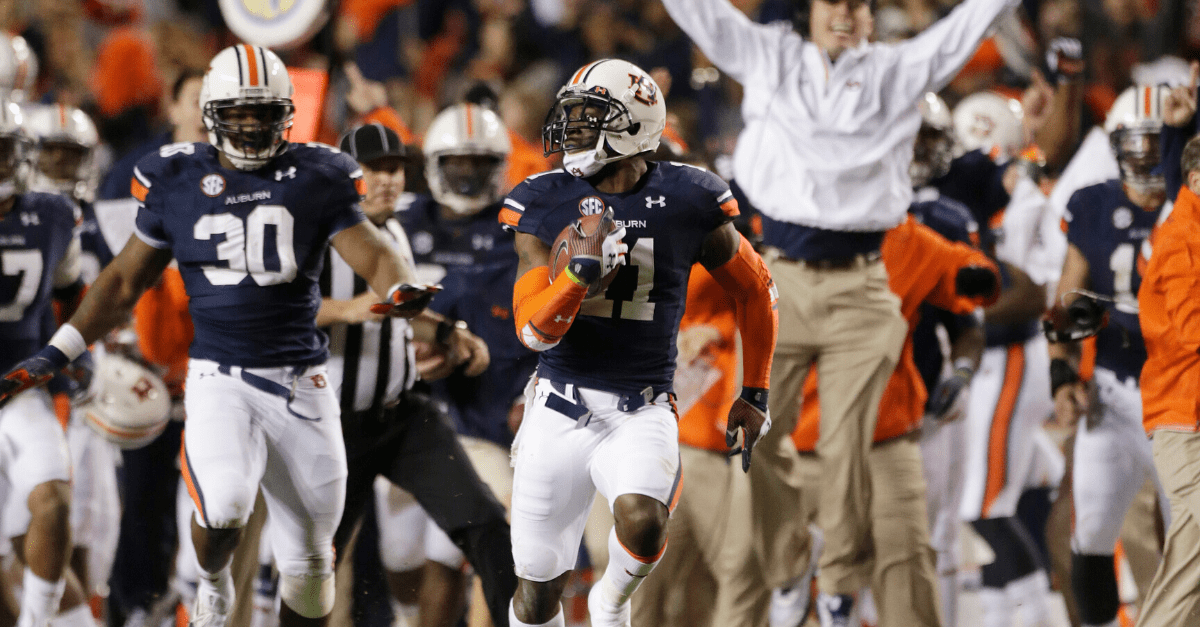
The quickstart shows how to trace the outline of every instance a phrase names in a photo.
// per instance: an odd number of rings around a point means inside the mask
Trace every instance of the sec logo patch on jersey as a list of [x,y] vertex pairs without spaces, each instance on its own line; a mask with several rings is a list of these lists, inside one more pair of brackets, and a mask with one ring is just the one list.
[[605,210],[605,204],[603,200],[597,196],[589,196],[580,200],[579,205],[579,210],[582,216],[599,215]]
[[226,186],[224,178],[219,174],[213,173],[205,176],[201,179],[200,184],[201,191],[208,197],[215,197],[221,194],[224,190]]
[[1113,211],[1112,217],[1113,225],[1118,229],[1125,229],[1132,225],[1133,221],[1133,215],[1131,210],[1126,207],[1120,207]]

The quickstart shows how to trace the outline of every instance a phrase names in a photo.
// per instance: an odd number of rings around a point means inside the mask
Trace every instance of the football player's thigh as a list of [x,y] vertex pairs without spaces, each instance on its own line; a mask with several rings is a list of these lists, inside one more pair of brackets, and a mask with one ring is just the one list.
[[460,440],[473,467],[495,496],[507,509],[511,509],[513,482],[513,473],[508,450],[493,442],[487,440],[465,436],[461,436]]
[[430,519],[413,497],[383,477],[377,477],[374,484],[376,511],[378,522],[381,561],[388,572],[404,572],[419,569],[425,563],[424,536]]
[[252,511],[266,462],[266,445],[256,408],[257,396],[264,394],[236,378],[220,374],[215,363],[192,360],[189,365],[185,398],[186,419],[184,427],[181,473],[196,509],[196,523],[208,528],[239,528],[244,526]]
[[547,382],[542,381],[532,403],[528,404],[513,450],[515,464],[511,516],[511,529],[516,576],[531,581],[548,581],[574,568],[584,529],[595,491],[588,469],[594,447],[604,429],[595,422],[579,429],[578,422],[544,406]]
[[67,435],[72,462],[72,495],[71,518],[72,540],[75,545],[91,547],[101,543],[110,533],[115,522],[113,514],[119,515],[112,505],[119,502],[115,481],[115,459],[114,445],[104,440],[80,421],[75,421],[68,429]]
[[[971,521],[983,517],[984,502],[987,491],[990,471],[1004,472],[1004,447],[1011,424],[1013,407],[1004,412],[998,412],[1001,396],[1014,396],[1019,390],[1019,374],[1006,372],[1009,359],[1007,347],[992,347],[984,351],[979,368],[970,385],[966,421],[966,448],[963,498],[959,508],[962,520]],[[1002,439],[996,442],[998,450],[992,450],[993,432]]]
[[28,391],[16,397],[0,413],[0,437],[4,450],[0,453],[11,488],[4,506],[3,522],[4,538],[25,534],[31,521],[27,500],[34,487],[49,481],[69,481],[71,477],[69,453],[65,436],[56,416],[50,396],[45,390],[38,389]]
[[677,422],[673,411],[668,404],[652,404],[643,407],[636,412],[619,418],[620,422],[599,445],[591,465],[591,474],[596,487],[607,500],[611,510],[617,497],[624,494],[637,494],[652,497],[673,510],[680,493],[682,479],[679,454]]
[[1124,442],[1132,435],[1136,443],[1137,433],[1131,434],[1125,429],[1118,408],[1101,405],[1101,421],[1090,429],[1084,420],[1080,421],[1075,441],[1073,483],[1075,518],[1072,548],[1082,554],[1103,555],[1112,553],[1127,510],[1147,477],[1137,452]]
[[[269,398],[273,411],[266,413],[271,424],[267,430],[268,460],[262,482],[263,494],[273,521],[271,535],[281,572],[285,572],[288,560],[303,561],[322,573],[332,567],[325,563],[332,554],[332,539],[343,510],[346,491],[347,463],[340,422],[340,408],[331,387],[313,387],[310,376],[317,371],[311,370],[297,385],[290,411],[282,399]],[[298,562],[290,567],[300,570]]]

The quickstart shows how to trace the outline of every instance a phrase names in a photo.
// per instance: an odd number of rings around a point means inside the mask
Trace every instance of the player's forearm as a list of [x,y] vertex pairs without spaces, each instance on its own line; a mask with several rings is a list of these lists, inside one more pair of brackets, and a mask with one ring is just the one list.
[[982,327],[977,326],[963,330],[952,344],[950,352],[951,362],[956,364],[961,359],[967,359],[971,361],[973,370],[978,370],[979,365],[985,345],[985,337]]
[[1073,155],[1073,150],[1080,132],[1080,121],[1084,90],[1082,80],[1072,80],[1060,84],[1056,90],[1050,104],[1051,109],[1047,120],[1035,133],[1035,142],[1045,155],[1047,168],[1053,172],[1061,171]]
[[514,287],[513,311],[517,334],[524,345],[534,351],[543,351],[555,347],[569,329],[588,291],[588,286],[573,279],[569,270],[563,270],[552,283],[549,279],[549,268],[543,265],[535,267],[520,277]]
[[67,322],[77,329],[89,345],[103,337],[111,330],[127,323],[132,316],[133,310],[142,294],[152,286],[153,282],[148,283],[143,279],[121,273],[111,264],[97,279],[84,296],[78,308]]
[[418,316],[410,321],[416,341],[432,344],[436,342],[438,327],[442,322],[447,321],[446,317],[438,313],[426,309]]
[[743,387],[765,389],[769,387],[771,364],[778,332],[777,292],[768,270],[760,257],[745,238],[739,236],[738,250],[729,261],[709,271],[714,278],[737,303],[737,319],[743,342]]
[[993,305],[985,309],[985,319],[989,324],[1018,324],[1038,319],[1044,311],[1045,295],[1045,287],[1036,284],[1022,271],[1006,263],[1005,268],[1012,281],[1011,285],[1003,291],[998,301]]

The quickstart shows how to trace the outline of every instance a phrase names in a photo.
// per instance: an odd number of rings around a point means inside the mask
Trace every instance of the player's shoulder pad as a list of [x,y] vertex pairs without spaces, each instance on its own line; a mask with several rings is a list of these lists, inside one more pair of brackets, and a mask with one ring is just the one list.
[[147,194],[156,181],[165,181],[186,168],[198,154],[212,147],[208,144],[200,142],[179,142],[164,145],[142,156],[134,166],[131,184],[131,193],[139,201],[144,202]]
[[292,159],[299,161],[306,167],[311,168],[326,175],[332,180],[340,180],[348,177],[358,179],[362,177],[362,168],[356,160],[336,147],[319,142],[291,143],[286,155],[290,154]]
[[677,188],[678,192],[687,195],[695,194],[693,198],[699,207],[706,208],[714,205],[720,207],[730,220],[739,214],[737,203],[728,183],[716,174],[702,167],[676,162],[660,162],[659,166],[662,170],[662,176],[665,182]]
[[24,209],[37,213],[40,219],[54,222],[73,229],[77,222],[77,207],[74,202],[65,196],[56,193],[26,192],[22,196]]
[[940,196],[933,199],[917,202],[912,205],[911,211],[918,220],[949,240],[974,244],[979,228],[968,208],[960,202],[945,196]]
[[1120,204],[1125,197],[1119,180],[1113,179],[1081,188],[1072,193],[1067,203],[1064,219],[1068,222],[1073,222],[1104,211]]
[[564,170],[556,169],[529,176],[510,191],[503,201],[500,213],[500,222],[507,228],[515,228],[526,215],[537,216],[541,207],[554,207],[561,192],[573,186],[578,179]]

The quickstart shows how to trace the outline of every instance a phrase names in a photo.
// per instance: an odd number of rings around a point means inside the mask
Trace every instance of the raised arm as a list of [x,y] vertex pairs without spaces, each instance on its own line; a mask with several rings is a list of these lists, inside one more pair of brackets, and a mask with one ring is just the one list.
[[979,45],[997,17],[1020,4],[1017,0],[967,0],[960,4],[948,15],[931,26],[914,38],[896,45],[897,72],[894,84],[914,100],[926,91],[940,91],[959,71],[975,53]]
[[780,28],[756,24],[730,4],[729,0],[663,0],[663,4],[674,21],[718,68],[743,84],[748,75],[772,72],[779,62],[778,55],[780,44],[787,31]]

